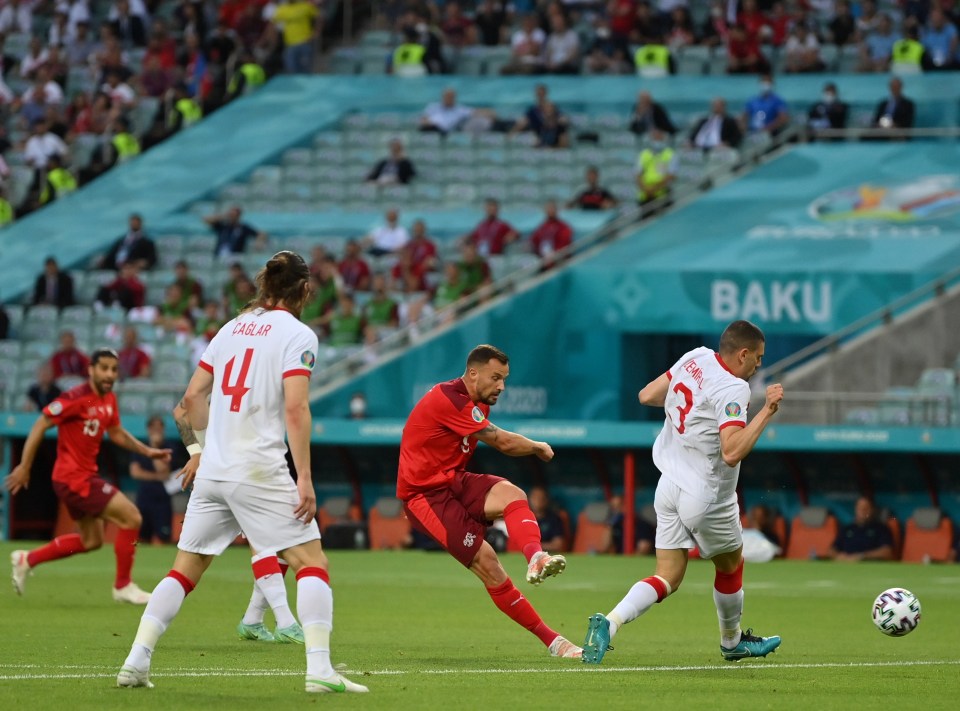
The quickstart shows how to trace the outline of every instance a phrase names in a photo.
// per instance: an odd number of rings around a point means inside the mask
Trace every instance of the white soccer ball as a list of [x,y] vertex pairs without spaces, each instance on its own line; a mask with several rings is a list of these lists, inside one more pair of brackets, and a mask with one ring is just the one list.
[[921,614],[921,604],[914,594],[904,588],[891,588],[882,592],[875,600],[872,610],[872,618],[874,623],[880,631],[887,635],[895,637],[902,637],[914,630],[920,622]]

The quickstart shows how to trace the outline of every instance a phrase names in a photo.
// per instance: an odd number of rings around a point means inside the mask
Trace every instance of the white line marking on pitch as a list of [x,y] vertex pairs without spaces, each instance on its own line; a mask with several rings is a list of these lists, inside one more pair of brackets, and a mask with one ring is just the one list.
[[[837,663],[787,663],[706,665],[591,667],[581,665],[562,668],[484,669],[364,670],[345,669],[345,673],[381,676],[412,675],[451,675],[572,673],[623,672],[669,672],[755,670],[815,669],[832,668],[844,669],[892,667],[947,666],[960,666],[960,660],[918,660],[912,661],[851,662]],[[287,669],[259,669],[249,670],[222,668],[196,669],[183,668],[156,671],[150,675],[154,678],[186,678],[272,676],[299,676],[303,674],[302,670],[294,671]],[[115,674],[99,671],[108,667],[84,667],[90,671],[86,673],[41,673],[33,672],[0,674],[0,680],[28,680],[114,678]],[[4,665],[5,668],[36,669],[40,665]],[[54,668],[71,669],[80,667],[70,666]]]

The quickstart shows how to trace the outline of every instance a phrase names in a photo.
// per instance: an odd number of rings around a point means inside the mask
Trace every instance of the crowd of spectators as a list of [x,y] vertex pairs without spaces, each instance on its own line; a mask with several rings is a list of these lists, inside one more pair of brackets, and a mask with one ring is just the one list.
[[454,72],[458,58],[471,47],[509,46],[511,59],[501,68],[502,74],[639,74],[656,77],[676,71],[675,55],[686,47],[703,46],[725,53],[728,73],[769,73],[774,54],[781,59],[780,66],[788,73],[821,72],[827,68],[820,49],[825,45],[857,47],[859,72],[883,72],[898,64],[904,71],[934,71],[960,68],[957,32],[960,22],[960,5],[953,0],[925,0],[897,3],[896,10],[878,9],[877,0],[711,0],[708,13],[691,13],[692,4],[686,0],[523,0],[514,3],[503,0],[399,0],[385,3],[386,16],[381,20],[403,39],[403,47],[420,46],[424,51],[394,55],[394,72],[416,62],[428,73]]

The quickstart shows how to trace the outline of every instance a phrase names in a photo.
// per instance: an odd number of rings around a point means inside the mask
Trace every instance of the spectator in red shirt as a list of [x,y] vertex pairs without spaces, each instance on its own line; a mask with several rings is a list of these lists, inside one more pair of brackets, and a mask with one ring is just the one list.
[[391,288],[395,291],[406,293],[412,293],[421,292],[427,289],[424,276],[427,270],[415,261],[413,251],[408,244],[399,253],[399,260],[393,267],[391,271]]
[[64,376],[75,376],[84,377],[88,375],[89,358],[76,347],[75,334],[69,330],[65,330],[60,335],[60,349],[52,354],[50,361],[54,379]]
[[350,291],[365,291],[369,289],[371,275],[371,271],[368,265],[361,257],[362,249],[360,243],[356,240],[350,240],[346,243],[344,258],[338,266],[339,271],[345,288]]
[[413,263],[424,271],[429,271],[435,269],[437,265],[437,248],[433,241],[428,238],[426,225],[423,220],[418,219],[411,225],[411,238],[406,247],[410,250]]
[[731,74],[746,73],[754,73],[759,74],[768,73],[770,65],[761,52],[758,37],[749,33],[743,26],[738,24],[730,29],[730,36],[728,46],[728,63],[727,72]]
[[483,257],[502,254],[506,246],[516,240],[519,236],[516,230],[508,223],[499,218],[499,202],[493,198],[487,198],[485,202],[485,218],[477,225],[473,231],[464,237],[462,241],[476,246],[478,253]]
[[152,362],[150,356],[138,346],[138,333],[135,327],[129,326],[124,329],[123,336],[123,347],[118,351],[119,359],[118,363],[121,380],[132,378],[146,378],[151,376]]
[[458,2],[448,2],[444,9],[444,17],[441,26],[445,42],[452,47],[460,48],[475,44],[475,34],[471,20],[464,15]]
[[737,15],[737,24],[743,27],[750,37],[759,41],[770,33],[766,16],[759,10],[756,0],[743,0],[741,12]]
[[554,200],[550,200],[545,203],[544,209],[545,213],[545,220],[533,232],[530,237],[531,245],[531,251],[541,257],[544,261],[544,266],[549,268],[554,262],[555,253],[567,247],[572,243],[573,231],[570,225],[560,219],[557,212],[557,205]]
[[141,307],[145,305],[146,287],[138,277],[138,269],[134,262],[129,261],[122,264],[117,278],[99,289],[95,301],[103,306],[109,306],[117,304],[127,311],[133,308]]
[[611,209],[617,206],[617,200],[614,195],[600,185],[598,168],[594,166],[587,166],[585,173],[586,186],[566,204],[566,208],[578,208],[584,210],[592,210]]

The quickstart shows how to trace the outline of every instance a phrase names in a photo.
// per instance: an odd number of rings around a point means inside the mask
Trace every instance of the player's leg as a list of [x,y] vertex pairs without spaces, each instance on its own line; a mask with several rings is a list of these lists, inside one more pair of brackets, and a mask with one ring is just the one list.
[[[275,553],[270,551],[258,554],[251,547],[251,563],[254,576],[254,587],[250,602],[242,620],[238,626],[238,633],[242,639],[269,641],[304,643],[302,630],[290,610],[284,580],[284,576],[288,566],[285,561],[281,561]],[[270,632],[263,624],[264,616],[267,607],[272,608],[276,621],[276,634]]]
[[[507,527],[508,534],[523,553],[528,562],[527,581],[532,584],[537,585],[547,578],[562,573],[566,565],[566,558],[561,555],[551,555],[542,549],[540,528],[535,516],[530,508],[525,492],[508,481],[496,478],[497,482],[487,491],[484,501],[483,511],[487,520],[491,521],[502,516]],[[487,475],[465,473],[462,477],[465,494],[478,484],[483,484],[481,477],[494,478]]]
[[143,520],[139,510],[130,499],[117,490],[112,495],[101,515],[104,520],[114,523],[118,528],[114,543],[114,548],[116,563],[116,572],[113,590],[114,601],[136,604],[146,604],[151,594],[140,589],[131,579],[131,573],[135,557],[136,546]]

